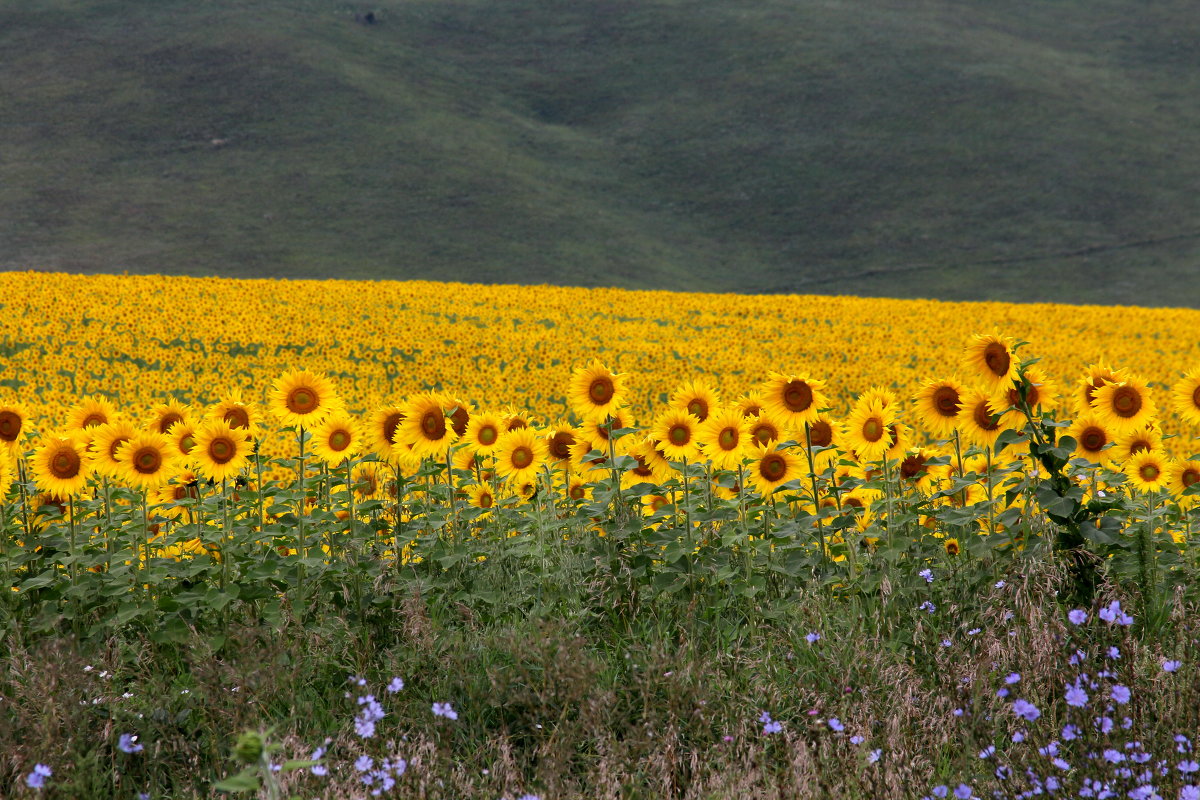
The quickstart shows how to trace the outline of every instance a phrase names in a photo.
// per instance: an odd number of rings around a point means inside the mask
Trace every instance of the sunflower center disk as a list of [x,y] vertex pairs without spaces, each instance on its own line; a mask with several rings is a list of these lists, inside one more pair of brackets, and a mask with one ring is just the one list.
[[490,494],[485,494],[480,497],[479,503],[480,507],[485,508],[490,508],[493,503],[493,499]]
[[400,423],[403,419],[403,415],[398,413],[394,413],[387,416],[382,426],[384,437],[388,443],[395,444],[394,436]]
[[1197,387],[1192,394],[1192,404],[1196,409],[1200,409],[1200,386]]
[[1107,438],[1103,431],[1098,430],[1094,428],[1088,428],[1081,434],[1080,441],[1086,451],[1093,452],[1098,452],[1106,444]]
[[832,444],[832,427],[827,423],[823,421],[819,421],[812,425],[809,432],[809,440],[814,447],[826,447]]
[[179,447],[182,453],[186,455],[191,452],[195,445],[195,439],[191,436],[185,436],[179,443]]
[[330,449],[339,452],[344,450],[350,445],[352,437],[349,432],[342,430],[336,430],[330,436],[328,442]]
[[1200,470],[1188,469],[1181,474],[1181,483],[1186,488],[1200,481]]
[[223,438],[217,438],[211,442],[208,449],[208,453],[212,461],[218,464],[224,464],[229,462],[233,458],[235,451],[234,443],[231,440]]
[[0,439],[10,442],[15,441],[20,433],[21,425],[21,418],[16,413],[9,411],[0,412]]
[[108,454],[111,460],[116,461],[117,452],[121,445],[129,441],[129,437],[119,437],[113,441],[109,447]]
[[782,457],[775,455],[771,455],[763,459],[760,465],[760,473],[766,478],[771,481],[776,481],[783,477],[786,473],[786,463]]
[[1135,454],[1142,451],[1148,451],[1152,449],[1150,443],[1145,440],[1135,440],[1130,446],[1130,454]]
[[671,428],[669,432],[669,438],[673,444],[680,446],[687,444],[690,439],[690,430],[685,427],[677,426]]
[[527,468],[533,461],[533,453],[528,447],[519,447],[512,452],[511,461],[514,467],[521,469]]
[[603,405],[608,403],[612,399],[614,388],[611,380],[607,378],[597,378],[591,382],[588,389],[588,393],[592,402],[597,405]]
[[498,437],[498,431],[494,428],[489,426],[481,429],[478,435],[479,443],[485,446],[490,446],[494,444]]
[[165,434],[169,431],[170,427],[179,422],[182,421],[182,417],[174,412],[166,414],[160,419],[158,427],[160,432]]
[[688,412],[703,421],[707,417],[708,405],[702,400],[697,398],[688,403],[687,408]]
[[909,456],[900,464],[900,472],[903,477],[910,480],[925,470],[925,459],[915,456]]
[[802,412],[808,409],[813,401],[813,393],[811,387],[803,381],[791,381],[786,386],[783,393],[784,404],[791,412]]
[[1160,474],[1159,468],[1153,464],[1145,464],[1140,467],[1139,474],[1142,479],[1147,482],[1151,482],[1157,480]]
[[73,452],[68,450],[63,450],[55,454],[50,463],[51,471],[56,478],[63,479],[73,478],[78,474],[81,464],[79,456]]
[[1142,406],[1142,401],[1139,393],[1135,390],[1129,387],[1119,387],[1114,391],[1113,402],[1113,407],[1117,414],[1122,417],[1127,418],[1134,416],[1139,412]]
[[551,449],[556,458],[564,459],[570,456],[570,447],[574,442],[574,438],[571,434],[565,433],[558,433],[552,438]]
[[138,451],[132,460],[135,469],[142,474],[153,474],[158,471],[162,464],[162,456],[156,449],[148,448],[143,448]]
[[244,408],[232,408],[223,414],[223,420],[229,424],[232,428],[243,428],[248,429],[250,425],[249,414]]
[[999,424],[993,421],[992,415],[988,410],[985,403],[980,403],[975,406],[974,415],[974,419],[978,427],[986,431],[992,431],[999,428]]
[[107,419],[103,415],[97,414],[91,414],[83,420],[81,427],[87,428],[107,424]]
[[423,418],[421,424],[422,431],[428,439],[435,440],[440,440],[444,435],[446,431],[445,420],[441,413],[426,413]]
[[738,434],[736,430],[727,428],[721,431],[718,437],[718,443],[721,449],[728,451],[732,450],[738,445]]
[[863,438],[870,442],[877,442],[882,438],[884,431],[884,427],[881,420],[877,418],[870,418],[863,423],[862,430]]
[[986,347],[984,353],[984,359],[988,369],[998,377],[1003,377],[1008,374],[1011,364],[1011,357],[1005,346],[999,343],[993,342]]
[[286,402],[287,407],[293,414],[308,414],[313,412],[319,404],[316,396],[310,389],[302,387],[298,387],[289,392]]

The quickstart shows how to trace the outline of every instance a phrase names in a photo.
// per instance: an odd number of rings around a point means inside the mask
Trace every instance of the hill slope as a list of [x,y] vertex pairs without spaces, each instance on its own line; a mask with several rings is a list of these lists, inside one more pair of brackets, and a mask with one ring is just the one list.
[[[732,0],[720,3],[673,0],[508,0],[394,0],[361,6],[304,0],[219,3],[50,0],[0,12],[0,267],[284,277],[410,278],[715,290],[791,291],[1200,306],[1200,21],[1191,2],[1065,1],[1053,4],[934,0]],[[353,12],[375,10],[379,24],[357,24]]]

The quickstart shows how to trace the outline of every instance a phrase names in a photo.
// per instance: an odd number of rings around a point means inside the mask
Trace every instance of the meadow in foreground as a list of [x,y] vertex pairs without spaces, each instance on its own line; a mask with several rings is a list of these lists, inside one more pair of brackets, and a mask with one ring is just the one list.
[[[297,792],[302,796],[604,796],[619,797],[842,796],[1194,796],[1190,733],[1197,728],[1193,519],[1200,463],[1160,422],[1148,382],[1133,371],[1094,365],[1064,393],[1011,338],[980,334],[961,355],[960,375],[931,379],[910,399],[882,387],[866,391],[835,417],[822,379],[778,372],[732,401],[701,380],[684,382],[646,425],[636,425],[625,399],[639,376],[614,373],[598,361],[577,368],[563,391],[574,413],[551,426],[518,409],[487,409],[437,391],[353,415],[326,375],[293,371],[275,380],[266,411],[233,394],[203,411],[167,402],[136,424],[103,397],[88,397],[31,439],[32,415],[14,403],[0,409],[0,434],[9,444],[4,511],[5,704],[8,783],[25,793],[198,795],[225,773],[227,791]],[[1185,424],[1200,422],[1200,374],[1178,377],[1163,405]],[[293,447],[284,457],[263,454],[268,412]],[[242,727],[263,725],[274,731],[238,740],[241,766],[223,761]]]

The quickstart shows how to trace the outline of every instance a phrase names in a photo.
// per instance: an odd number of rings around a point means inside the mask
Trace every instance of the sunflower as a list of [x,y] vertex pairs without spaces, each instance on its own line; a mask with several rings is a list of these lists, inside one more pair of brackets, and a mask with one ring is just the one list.
[[1011,338],[994,334],[976,334],[967,346],[963,361],[964,367],[972,371],[979,379],[985,390],[990,396],[1010,387],[1018,376],[1017,361],[1012,350],[1014,342]]
[[949,438],[955,430],[958,417],[962,407],[962,399],[966,391],[964,386],[955,378],[927,381],[913,398],[919,418],[926,429],[936,437]]
[[863,461],[877,461],[882,459],[891,446],[890,428],[896,422],[894,410],[894,406],[884,407],[877,402],[873,404],[857,402],[846,421],[845,444]]
[[891,444],[885,453],[887,461],[895,461],[904,458],[909,448],[912,444],[912,428],[900,422],[893,422],[888,428],[888,434]]
[[902,484],[914,487],[918,491],[924,494],[932,494],[942,481],[950,475],[950,464],[930,464],[936,459],[945,459],[945,454],[935,448],[915,447],[909,449],[899,463],[898,474]]
[[581,434],[592,442],[596,449],[607,452],[610,432],[636,427],[631,411],[627,408],[617,408],[608,416],[607,421],[595,419],[585,420],[581,426]]
[[431,394],[419,394],[409,399],[403,407],[405,416],[396,431],[395,438],[397,445],[407,445],[415,456],[422,458],[429,457],[443,458],[450,447],[458,438],[452,426],[447,424],[446,410],[440,396]]
[[135,488],[148,490],[157,488],[168,482],[179,470],[175,454],[176,450],[168,437],[161,433],[147,431],[139,433],[118,447],[116,459],[120,465],[121,477]]
[[1120,433],[1146,425],[1155,416],[1156,410],[1145,381],[1135,375],[1127,375],[1121,383],[1108,383],[1095,390],[1092,402],[1092,407],[1111,430]]
[[24,407],[18,404],[0,404],[0,445],[15,453],[20,450],[20,440],[23,434],[26,433],[25,426],[28,420],[28,415]]
[[68,411],[67,430],[81,430],[102,425],[114,420],[117,415],[114,406],[106,399],[98,394],[84,399]]
[[596,419],[602,421],[623,404],[625,388],[623,384],[624,375],[612,372],[597,360],[593,360],[589,366],[575,369],[569,385],[568,399],[571,406],[580,417],[586,420]]
[[232,428],[245,430],[251,438],[257,437],[261,428],[262,420],[261,412],[256,404],[243,400],[240,390],[234,389],[211,409],[208,415],[210,419],[222,420]]
[[622,487],[629,488],[640,483],[662,484],[672,472],[668,461],[658,452],[653,441],[647,437],[631,444],[626,444],[632,437],[621,440],[621,454],[632,457],[636,463],[623,471],[621,479]]
[[1181,460],[1172,462],[1167,468],[1168,486],[1172,494],[1180,500],[1181,504],[1186,502],[1190,505],[1200,501],[1200,497],[1194,496],[1184,497],[1183,493],[1190,487],[1200,482],[1200,460]]
[[167,435],[173,425],[190,417],[192,412],[184,405],[176,401],[172,401],[167,403],[155,405],[151,410],[151,418],[147,429]]
[[733,404],[745,417],[757,417],[763,412],[763,397],[761,393],[757,391],[751,391],[738,398]]
[[1087,367],[1084,374],[1076,383],[1073,396],[1073,402],[1077,412],[1091,412],[1096,390],[1108,383],[1119,383],[1125,379],[1125,372],[1121,370],[1114,370],[1106,365],[1092,364]]
[[[1057,387],[1041,370],[1031,367],[1025,370],[1025,392],[1027,405],[1034,416],[1044,415],[1055,409],[1057,402]],[[993,407],[999,410],[1004,410],[1006,415],[1020,415],[1020,389],[1018,384],[1014,384],[1000,391],[993,399]]]
[[130,422],[118,420],[89,429],[90,435],[88,454],[90,464],[97,473],[112,478],[120,478],[123,474],[123,466],[118,460],[117,455],[119,448],[138,434],[138,429]]
[[464,431],[463,442],[466,448],[472,452],[482,455],[489,455],[495,450],[500,438],[505,431],[505,420],[497,414],[490,412],[483,412],[472,415]]
[[8,494],[11,488],[13,480],[13,464],[11,455],[3,448],[0,448],[0,504],[6,503]]
[[958,556],[961,552],[961,546],[957,538],[948,537],[943,540],[943,548],[947,555],[953,557]]
[[1129,430],[1116,436],[1109,455],[1114,462],[1124,463],[1137,453],[1144,451],[1161,450],[1163,441],[1161,429],[1154,425]]
[[671,408],[660,415],[652,426],[650,434],[668,460],[677,461],[694,460],[699,456],[698,437],[700,424],[697,418],[684,410]]
[[995,409],[993,397],[979,390],[971,390],[964,396],[962,410],[958,422],[959,430],[967,441],[986,449],[993,449],[1002,432],[1013,427],[1011,420],[1005,420],[1003,415],[999,413],[1002,409]]
[[794,426],[815,421],[820,410],[828,405],[828,401],[823,392],[825,385],[823,381],[813,379],[805,375],[787,375],[773,372],[768,374],[768,379],[760,388],[763,398],[764,408]]
[[[1178,382],[1172,386],[1172,406],[1184,421],[1200,426],[1200,368],[1188,373]],[[0,421],[3,417],[3,409],[0,409]],[[2,427],[0,427],[0,435],[2,435]]]
[[675,408],[684,410],[696,417],[700,422],[704,422],[712,411],[719,405],[719,396],[715,390],[700,381],[689,381],[677,388],[670,398],[669,406]]
[[500,439],[494,453],[497,474],[515,484],[519,484],[536,481],[538,471],[548,458],[548,445],[545,439],[532,428],[524,428],[505,433]]
[[465,434],[471,418],[472,410],[471,403],[449,395],[443,395],[442,400],[444,409],[457,438],[461,439]]
[[198,500],[200,495],[198,475],[193,471],[185,470],[171,479],[170,483],[155,490],[152,494],[151,504],[157,507],[157,513],[170,518],[176,519],[182,516],[185,510],[180,504],[190,500]]
[[491,515],[491,510],[496,506],[496,498],[494,493],[489,485],[476,483],[466,487],[467,501],[470,505],[476,508],[483,509],[484,513],[480,514],[478,518],[484,518]]
[[197,442],[195,438],[199,423],[191,417],[187,417],[172,425],[166,433],[173,443],[181,458],[190,461],[191,453]]
[[571,456],[571,448],[577,437],[577,430],[572,426],[565,423],[559,423],[547,432],[548,454],[549,459],[557,463],[569,461]]
[[644,517],[653,517],[659,513],[662,509],[669,507],[671,503],[669,498],[660,494],[650,494],[642,496],[641,501],[642,512]]
[[49,433],[44,438],[44,442],[36,451],[31,464],[35,481],[39,490],[65,499],[78,494],[85,488],[92,470],[87,458],[86,449],[76,432],[69,431],[62,433]]
[[1137,453],[1129,459],[1123,470],[1130,485],[1134,490],[1140,493],[1147,493],[1156,492],[1166,486],[1169,480],[1168,467],[1168,460],[1162,451],[1151,450]]
[[1104,459],[1103,450],[1112,442],[1112,435],[1102,420],[1095,413],[1085,413],[1077,416],[1071,426],[1067,429],[1066,434],[1077,442],[1075,456],[1085,458],[1094,463],[1101,463]]
[[570,463],[573,468],[585,472],[589,472],[594,469],[601,469],[608,463],[607,449],[605,445],[603,450],[587,437],[582,435],[576,437],[574,443],[570,445]]
[[735,470],[741,466],[747,449],[753,440],[747,419],[736,406],[715,411],[707,420],[702,423],[698,432],[699,446],[714,468],[724,470]]
[[773,442],[779,442],[784,441],[788,434],[788,423],[777,415],[764,408],[757,416],[748,419],[749,431],[754,445],[763,446]]
[[340,404],[331,382],[322,374],[316,374],[305,371],[294,371],[285,374],[274,381],[269,400],[269,409],[283,425],[311,428],[324,419],[326,415]]
[[763,496],[769,495],[782,485],[803,476],[803,468],[801,459],[790,452],[776,449],[775,444],[756,448],[748,475],[748,482]]
[[351,481],[356,501],[360,503],[370,500],[382,500],[385,494],[383,484],[386,479],[381,462],[367,461],[354,466],[351,475]]
[[569,481],[565,494],[572,502],[580,502],[591,499],[592,495],[592,486],[585,481],[583,477],[577,474],[572,474]]
[[312,430],[312,451],[324,462],[331,467],[341,466],[347,459],[353,458],[362,448],[363,438],[356,420],[343,410],[339,409],[332,412]]
[[234,477],[246,467],[250,450],[249,441],[249,433],[246,427],[234,426],[223,418],[217,417],[206,422],[195,433],[195,445],[190,453],[203,474],[214,481],[219,481]]
[[[811,444],[813,450],[815,465],[814,472],[822,472],[837,460],[844,436],[843,426],[831,417],[825,414],[819,414],[817,420],[809,425],[807,433],[807,440],[800,434],[799,439],[807,445]],[[807,447],[803,455],[807,462]]]
[[405,416],[404,410],[401,406],[393,405],[386,405],[373,411],[367,424],[366,442],[369,450],[382,460],[386,460],[392,457],[396,433]]
[[500,414],[504,422],[504,430],[509,431],[532,426],[533,418],[529,413],[520,411],[511,405],[509,405]]

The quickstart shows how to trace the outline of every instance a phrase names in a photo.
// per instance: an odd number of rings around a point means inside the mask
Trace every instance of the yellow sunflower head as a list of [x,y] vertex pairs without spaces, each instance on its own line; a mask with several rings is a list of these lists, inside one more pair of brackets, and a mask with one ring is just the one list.
[[144,430],[120,445],[117,451],[117,459],[121,468],[121,477],[134,488],[145,489],[155,489],[167,483],[179,470],[175,447],[165,434]]
[[357,421],[343,410],[339,409],[328,414],[312,431],[312,451],[330,467],[340,466],[348,459],[354,458],[362,448],[363,438]]
[[948,378],[925,383],[915,396],[914,401],[919,419],[926,429],[934,436],[944,438],[952,435],[957,423],[966,389],[956,378]]
[[1178,382],[1172,386],[1172,404],[1175,410],[1183,420],[1194,425],[1200,425],[1200,368],[1188,373]]
[[501,437],[507,431],[505,419],[496,413],[488,412],[472,414],[464,431],[463,440],[465,447],[475,453],[482,455],[491,454],[497,446]]
[[121,478],[124,473],[124,467],[118,459],[118,452],[121,446],[135,437],[139,431],[133,424],[122,420],[118,420],[90,429],[89,457],[93,469],[102,475],[112,478]]
[[569,386],[568,399],[571,406],[582,419],[589,420],[597,419],[602,421],[623,404],[625,388],[623,381],[625,376],[611,371],[596,359],[586,367],[577,368],[574,372]]
[[497,474],[515,484],[536,482],[538,471],[548,458],[548,445],[544,437],[532,428],[524,428],[504,433],[493,453],[496,463]]
[[176,401],[156,405],[151,410],[151,417],[146,429],[168,435],[172,426],[191,417],[191,410],[183,404]]
[[1077,443],[1074,456],[1086,459],[1094,463],[1101,463],[1106,457],[1105,450],[1111,443],[1113,438],[1111,433],[1103,421],[1096,414],[1089,412],[1078,415],[1066,432],[1066,435],[1074,439]]
[[255,438],[259,435],[262,422],[262,416],[257,404],[244,400],[240,391],[235,389],[225,396],[209,411],[208,418],[223,421],[233,428],[244,430],[250,438]]
[[330,381],[324,375],[303,371],[293,371],[275,379],[269,400],[269,409],[284,426],[300,426],[310,428],[321,421],[329,413],[341,404]]
[[1127,374],[1120,383],[1107,383],[1095,390],[1092,402],[1092,408],[1111,430],[1119,433],[1145,426],[1154,419],[1156,411],[1155,405],[1149,394],[1146,382],[1138,376]]
[[672,408],[663,412],[655,421],[651,429],[651,437],[666,458],[672,461],[694,461],[699,455],[699,435],[700,422],[695,416],[681,409]]
[[824,382],[804,375],[795,375],[776,373],[770,373],[766,382],[760,387],[764,408],[794,426],[815,420],[819,411],[828,405],[828,400],[823,393],[825,386]]
[[1109,455],[1114,462],[1124,464],[1134,455],[1140,452],[1161,450],[1163,446],[1163,438],[1161,430],[1155,424],[1129,430],[1119,434],[1115,438]]
[[899,462],[897,473],[902,484],[914,487],[918,491],[928,495],[935,491],[942,480],[949,476],[950,470],[949,464],[940,464],[930,463],[939,460],[945,460],[945,454],[935,448],[921,447],[914,447],[909,449]]
[[1125,370],[1115,370],[1105,364],[1090,364],[1075,385],[1072,398],[1076,412],[1092,412],[1092,402],[1098,389],[1108,383],[1119,383],[1125,379]]
[[790,452],[778,449],[772,444],[765,447],[756,448],[748,469],[747,480],[762,496],[768,496],[781,486],[803,476],[803,469],[801,459]]
[[992,395],[1011,386],[1018,374],[1018,362],[1013,350],[1014,342],[1011,338],[993,333],[975,335],[967,345],[963,360],[963,367],[977,378],[988,394]]
[[200,423],[190,417],[186,417],[172,425],[166,433],[171,440],[179,456],[190,463],[192,450],[196,444],[195,435]]
[[739,408],[732,407],[718,410],[713,413],[701,424],[698,435],[699,446],[714,468],[722,470],[735,470],[742,465],[743,460],[753,441],[748,421]]
[[885,406],[878,402],[868,403],[859,401],[855,403],[854,407],[846,420],[845,435],[846,444],[863,462],[880,461],[893,445],[891,430],[896,421],[895,412],[895,405]]
[[958,556],[961,552],[961,545],[957,538],[948,537],[943,540],[943,548],[947,555],[953,557]]
[[405,413],[403,407],[396,405],[388,405],[376,409],[371,415],[367,426],[368,430],[366,437],[370,450],[379,458],[386,461],[391,457],[396,443],[396,434],[405,417]]
[[1125,464],[1124,472],[1131,488],[1140,493],[1149,493],[1156,492],[1168,485],[1169,476],[1168,469],[1169,461],[1162,451],[1153,450],[1139,452],[1131,457]]
[[564,423],[558,423],[548,433],[547,439],[549,459],[557,463],[569,462],[571,456],[571,449],[577,439],[577,432],[574,426]]
[[684,410],[697,418],[700,422],[704,422],[712,411],[719,405],[719,396],[716,391],[701,381],[689,381],[678,387],[672,395],[669,403],[670,407]]
[[222,418],[218,417],[208,420],[195,433],[195,444],[190,453],[201,472],[213,481],[220,481],[235,477],[247,466],[250,449],[248,428],[233,425]]
[[114,406],[105,398],[99,395],[94,395],[84,399],[68,411],[67,430],[82,430],[105,424],[116,419],[117,415]]
[[738,398],[733,404],[745,417],[757,417],[762,413],[764,400],[761,392],[755,391],[751,391]]
[[82,492],[85,488],[92,470],[86,456],[86,450],[82,440],[76,433],[69,431],[60,433],[50,433],[44,436],[43,443],[36,451],[31,464],[35,482],[41,491],[62,498],[69,498]]
[[1184,505],[1190,506],[1200,502],[1200,497],[1193,495],[1184,497],[1184,492],[1190,488],[1200,483],[1200,460],[1179,460],[1171,463],[1168,468],[1168,487],[1173,495]]
[[1012,419],[1006,420],[1001,409],[996,409],[993,397],[980,390],[971,390],[964,396],[962,411],[959,416],[958,427],[963,436],[968,442],[987,449],[993,448],[1003,431],[1012,428]]
[[620,449],[622,455],[630,456],[635,463],[622,472],[621,481],[623,488],[629,488],[641,484],[659,484],[665,481],[672,471],[670,465],[657,450],[653,441],[647,437],[632,442],[633,436],[621,440]]
[[458,438],[446,414],[447,410],[440,396],[431,394],[420,394],[409,399],[403,406],[404,418],[398,427],[395,435],[397,446],[406,446],[417,458],[443,458],[451,446]]
[[21,445],[23,436],[27,433],[28,414],[24,407],[18,404],[0,404],[0,446],[16,453],[22,449]]
[[755,446],[765,446],[772,442],[781,442],[786,440],[790,434],[788,421],[764,407],[758,415],[747,419],[750,434],[752,438],[751,444]]
[[478,515],[481,517],[485,517],[489,515],[496,504],[496,497],[491,487],[485,484],[472,484],[466,488],[468,503],[472,506],[484,510],[485,513]]
[[993,407],[1001,410],[1012,408],[1011,414],[1019,414],[1022,386],[1025,393],[1025,401],[1034,416],[1044,415],[1056,408],[1058,391],[1055,384],[1040,370],[1031,366],[1025,370],[1023,383],[1019,381],[998,393],[993,399]]

